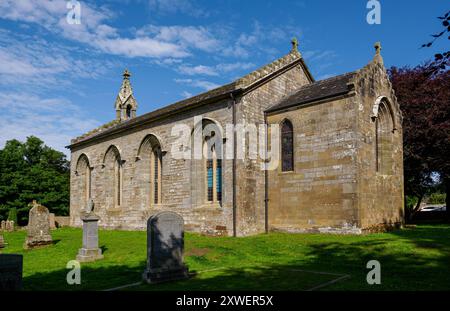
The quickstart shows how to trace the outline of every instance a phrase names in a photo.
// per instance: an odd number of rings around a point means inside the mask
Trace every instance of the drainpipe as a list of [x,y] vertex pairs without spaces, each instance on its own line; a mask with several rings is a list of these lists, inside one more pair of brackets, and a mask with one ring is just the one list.
[[[264,171],[264,179],[265,177],[264,188],[265,196],[264,200],[265,210],[265,231],[266,235],[269,231],[268,216],[268,200],[269,202],[268,195],[268,171],[266,168]],[[269,134],[267,120],[267,115],[265,111],[264,113],[264,123],[266,126],[266,136],[265,141],[266,139],[265,146],[265,157],[264,161],[267,161],[268,141],[268,136]]]
[[236,101],[235,97],[233,93],[231,93],[230,96],[233,102],[232,105],[232,111],[233,133],[233,161],[232,176],[233,184],[232,191],[233,199],[232,197],[233,205],[233,237],[237,237],[237,217],[236,213],[237,209],[236,202],[236,163],[237,152],[236,147],[237,149],[236,134],[235,128],[236,124]]

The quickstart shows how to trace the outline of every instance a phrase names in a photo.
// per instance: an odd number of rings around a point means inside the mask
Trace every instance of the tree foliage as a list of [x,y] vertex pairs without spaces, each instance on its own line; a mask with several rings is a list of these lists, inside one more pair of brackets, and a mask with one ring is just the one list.
[[436,62],[431,62],[412,68],[405,67],[401,68],[392,67],[389,71],[390,76],[403,116],[404,164],[405,186],[405,194],[419,197],[419,203],[433,182],[432,175],[438,173],[443,181],[447,186],[447,207],[449,198],[450,180],[450,72],[447,70],[435,72]]
[[7,141],[3,149],[0,149],[0,220],[7,219],[10,209],[16,209],[19,225],[26,225],[28,218],[29,204],[32,200],[36,200],[43,205],[49,208],[50,212],[53,212],[58,215],[68,215],[69,207],[69,163],[64,154],[45,145],[41,139],[30,135],[24,143],[17,140],[13,140]]
[[[447,39],[450,40],[450,35],[448,35],[450,32],[450,11],[448,11],[441,16],[437,17],[440,22],[443,29],[439,32],[432,35],[433,40],[427,43],[422,44],[421,48],[430,47],[434,44],[437,39],[445,37],[447,32]],[[450,65],[450,51],[443,51],[443,52],[435,54],[435,60],[428,69],[433,73],[440,72],[447,70]]]

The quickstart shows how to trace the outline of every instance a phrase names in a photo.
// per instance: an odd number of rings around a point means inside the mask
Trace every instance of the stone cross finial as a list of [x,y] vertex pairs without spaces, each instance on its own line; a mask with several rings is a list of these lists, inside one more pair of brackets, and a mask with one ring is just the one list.
[[299,43],[296,37],[295,37],[293,38],[292,38],[291,42],[292,46],[292,50],[295,51],[299,50],[298,49],[298,45]]
[[380,42],[376,42],[374,46],[375,50],[376,50],[376,54],[379,55],[381,52],[381,48],[382,50],[381,44]]

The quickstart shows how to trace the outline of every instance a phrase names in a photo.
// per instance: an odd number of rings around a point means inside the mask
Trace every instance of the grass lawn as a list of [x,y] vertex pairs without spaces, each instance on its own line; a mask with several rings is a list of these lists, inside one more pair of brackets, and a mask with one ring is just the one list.
[[[191,272],[196,271],[197,275],[188,280],[155,285],[144,284],[128,288],[124,290],[307,290],[339,278],[343,279],[316,290],[450,290],[450,225],[421,225],[416,228],[399,230],[389,233],[360,236],[274,233],[242,238],[220,237],[209,237],[187,233],[185,239],[185,260]],[[66,284],[67,262],[74,259],[81,245],[82,230],[72,228],[64,228],[51,231],[55,244],[36,250],[23,250],[22,246],[25,238],[25,231],[3,233],[8,246],[1,252],[24,254],[24,289],[29,290],[104,290],[140,281],[145,266],[146,248],[146,232],[124,231],[100,231],[100,245],[104,251],[105,259],[92,263],[83,263],[81,271],[81,285],[71,285]],[[381,263],[381,285],[367,285],[367,262],[374,259]]]

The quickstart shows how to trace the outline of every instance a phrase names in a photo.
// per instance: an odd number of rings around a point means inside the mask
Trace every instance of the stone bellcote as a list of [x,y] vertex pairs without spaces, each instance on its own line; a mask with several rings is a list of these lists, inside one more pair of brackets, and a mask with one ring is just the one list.
[[130,81],[131,74],[126,68],[123,74],[123,81],[118,95],[115,102],[116,119],[122,121],[130,119],[136,117],[137,103],[134,97]]

